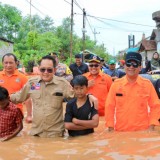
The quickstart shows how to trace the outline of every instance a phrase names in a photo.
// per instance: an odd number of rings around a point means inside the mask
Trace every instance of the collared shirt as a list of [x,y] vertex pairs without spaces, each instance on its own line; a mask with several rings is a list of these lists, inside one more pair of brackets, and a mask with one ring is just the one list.
[[[4,70],[0,72],[0,86],[4,87],[8,90],[9,94],[14,93],[22,89],[23,87],[26,83],[28,79],[27,78],[24,74],[21,73],[17,70],[15,70],[14,74],[10,76],[7,76]],[[17,107],[21,109],[21,111],[23,107],[22,104],[17,104]]]
[[119,72],[119,70],[115,69],[113,70],[109,69],[105,69],[104,72],[105,73],[111,76],[112,77],[116,76],[117,77],[119,78],[120,77]]
[[83,63],[79,66],[78,67],[76,63],[71,64],[69,67],[72,72],[72,73],[74,77],[78,75],[81,75],[87,72],[89,72],[88,65],[82,62]]
[[[72,122],[72,119],[75,118],[82,120],[91,120],[94,115],[98,114],[97,110],[96,110],[93,105],[92,107],[89,101],[89,98],[87,98],[86,102],[80,107],[78,109],[76,102],[77,102],[77,98],[75,98],[71,100],[67,103],[66,108],[65,118],[65,122]],[[76,130],[68,130],[70,136],[75,136],[84,135],[95,132],[93,128],[88,128],[90,129]]]
[[33,106],[33,115],[32,126],[30,134],[33,135],[37,135],[41,137],[49,137],[62,136],[64,131],[63,109],[63,99],[66,98],[72,98],[73,96],[73,91],[68,81],[67,81],[63,78],[55,76],[54,76],[52,80],[49,82],[45,82],[39,77],[34,77],[28,80],[27,84],[24,87],[21,91],[11,95],[11,99],[14,103],[21,102],[25,101],[29,96],[32,98]]
[[[138,77],[135,83],[129,83],[126,76],[122,78],[115,81],[112,85],[109,92],[106,103],[105,120],[106,118],[106,127],[115,127],[115,130],[120,131],[130,131],[143,130],[147,129],[150,125],[159,125],[158,119],[160,118],[160,102],[158,98],[154,88],[151,82],[148,80],[139,76]],[[148,107],[150,108],[150,112],[148,111]]]
[[22,113],[19,108],[18,108],[12,103],[10,103],[8,107],[4,109],[1,109],[0,107],[0,138],[8,136],[14,133],[15,131],[22,122],[23,117]]
[[[93,94],[98,100],[98,112],[100,116],[104,116],[105,110],[104,112],[105,108],[105,103],[110,87],[112,83],[112,81],[111,77],[106,74],[105,74],[101,72],[99,72],[99,73],[95,79],[94,78],[95,82],[94,86],[88,87],[88,93]],[[89,80],[93,80],[93,78],[89,71],[88,73],[85,73],[84,76]]]

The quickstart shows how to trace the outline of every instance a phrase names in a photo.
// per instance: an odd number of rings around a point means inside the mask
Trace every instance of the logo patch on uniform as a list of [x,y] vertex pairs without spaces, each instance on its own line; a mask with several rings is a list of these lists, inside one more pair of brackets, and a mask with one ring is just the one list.
[[0,83],[4,83],[4,80],[0,80]]
[[40,83],[34,83],[34,81],[31,85],[31,90],[40,90]]
[[15,82],[16,80],[16,82],[20,82],[20,78],[16,78]]
[[31,86],[31,90],[35,90],[35,83],[32,83]]
[[37,83],[35,87],[36,90],[40,90],[40,83]]

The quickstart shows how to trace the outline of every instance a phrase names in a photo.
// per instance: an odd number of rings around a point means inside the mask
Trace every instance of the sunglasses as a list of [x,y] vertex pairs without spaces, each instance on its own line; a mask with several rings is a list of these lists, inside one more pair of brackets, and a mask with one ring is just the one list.
[[47,71],[47,73],[52,73],[53,71],[53,69],[51,68],[40,68],[40,72],[45,73],[43,72]]
[[90,64],[89,67],[98,67],[99,65],[98,64],[92,65],[94,64]]
[[127,61],[126,66],[129,67],[133,66],[134,68],[138,68],[139,64],[137,63],[132,62],[128,62]]

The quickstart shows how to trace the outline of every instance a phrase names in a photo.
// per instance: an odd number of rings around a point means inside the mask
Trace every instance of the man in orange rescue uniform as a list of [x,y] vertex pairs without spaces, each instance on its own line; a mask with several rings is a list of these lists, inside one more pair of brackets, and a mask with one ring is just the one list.
[[106,103],[105,110],[106,127],[108,127],[108,130],[111,131],[115,130],[118,131],[137,131],[149,129],[150,130],[154,130],[154,127],[160,123],[158,121],[160,117],[160,102],[157,95],[155,90],[152,84],[148,79],[142,78],[139,74],[141,67],[142,56],[138,53],[134,52],[131,52],[126,55],[126,61],[125,66],[126,76],[120,79],[117,79],[112,85],[109,92]]
[[104,73],[101,71],[100,58],[98,56],[92,55],[90,60],[89,61],[89,72],[85,73],[84,76],[87,77],[88,81],[88,93],[93,94],[98,100],[98,112],[100,116],[104,116],[105,110],[105,103],[110,87],[112,83],[112,78],[108,75]]
[[[17,59],[15,55],[11,53],[7,53],[2,57],[3,71],[0,72],[0,86],[5,87],[9,92],[9,94],[16,92],[20,90],[21,90],[28,80],[28,78],[23,74],[18,71],[17,66]],[[32,103],[30,99],[28,99],[25,103],[27,111],[26,123],[27,121],[28,123],[32,122]],[[22,104],[17,104],[17,107],[21,109],[21,111],[23,111]]]

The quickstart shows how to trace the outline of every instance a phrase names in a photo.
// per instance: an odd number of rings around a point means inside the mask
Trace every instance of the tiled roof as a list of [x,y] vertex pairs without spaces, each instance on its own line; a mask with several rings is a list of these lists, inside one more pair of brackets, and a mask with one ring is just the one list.
[[146,39],[142,40],[142,43],[141,43],[139,51],[147,50],[146,51],[156,50],[157,46],[156,41],[154,40],[147,40]]

